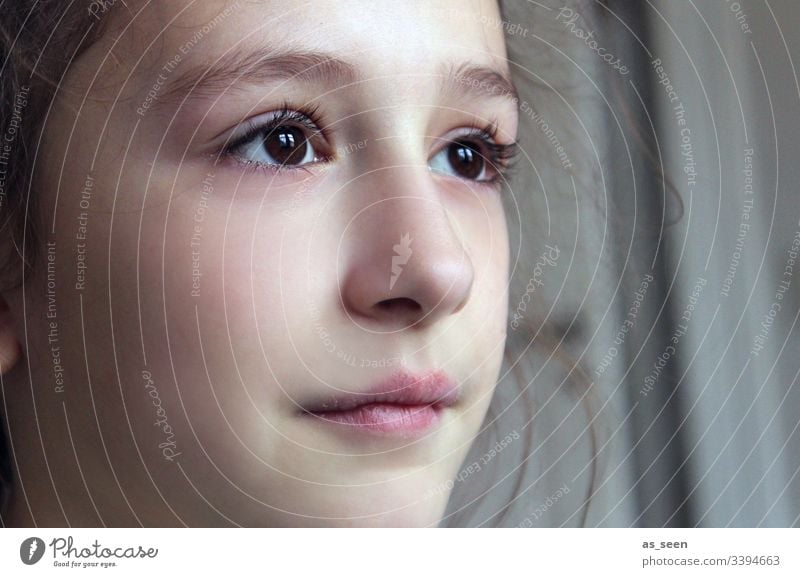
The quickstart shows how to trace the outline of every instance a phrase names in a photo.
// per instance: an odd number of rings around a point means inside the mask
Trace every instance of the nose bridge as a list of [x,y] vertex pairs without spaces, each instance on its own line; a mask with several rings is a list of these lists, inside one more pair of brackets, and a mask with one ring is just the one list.
[[[360,242],[368,238],[374,243],[397,243],[402,236],[406,235],[412,238],[416,247],[426,247],[440,251],[461,252],[465,249],[457,222],[448,212],[439,191],[433,184],[429,168],[411,154],[393,155],[390,162],[388,155],[376,159],[372,169],[364,172],[361,177],[353,180],[348,195],[354,203],[352,207],[354,214],[348,227],[353,229],[350,236]],[[390,163],[380,165],[377,160]]]
[[363,320],[393,328],[428,325],[463,308],[467,301],[473,281],[473,265],[457,227],[457,221],[449,215],[434,185],[426,167],[396,165],[373,171],[363,178],[351,193],[361,199],[360,208],[348,224],[346,259],[342,289],[342,301],[350,314]]
[[375,184],[371,187],[379,193],[369,197],[369,204],[361,207],[369,214],[373,232],[378,234],[383,233],[389,241],[393,230],[395,236],[408,234],[417,239],[417,245],[424,243],[444,249],[459,250],[464,248],[456,231],[457,223],[453,222],[437,192],[416,173],[423,171],[427,174],[427,169],[414,166],[398,166],[383,170],[374,175]]

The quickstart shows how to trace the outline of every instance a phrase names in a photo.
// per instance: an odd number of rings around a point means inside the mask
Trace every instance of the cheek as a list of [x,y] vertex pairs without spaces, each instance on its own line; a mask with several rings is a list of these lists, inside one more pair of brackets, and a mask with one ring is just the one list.
[[[283,365],[296,366],[308,342],[309,303],[320,298],[321,286],[335,275],[335,255],[331,253],[325,230],[309,226],[307,213],[269,198],[262,201],[253,195],[235,199],[220,176],[218,181],[194,186],[173,203],[166,229],[164,289],[167,321],[180,328],[172,337],[183,339],[186,350],[194,351],[196,361],[200,338],[209,369],[228,381],[234,374],[246,383],[263,381],[266,375],[287,380]],[[148,273],[154,280],[161,274],[157,268]],[[273,386],[267,394],[276,394]]]
[[[280,330],[280,311],[282,307],[282,286],[287,279],[281,275],[282,230],[275,218],[264,218],[257,202],[232,200],[220,188],[201,186],[199,190],[188,194],[173,206],[167,226],[165,260],[165,293],[167,297],[167,314],[179,324],[187,320],[210,328],[201,334],[211,347],[230,349],[229,336],[235,350],[239,343],[254,342],[252,332],[264,317],[271,319],[275,333]],[[239,354],[250,354],[249,347],[232,352]],[[297,255],[288,254],[291,263]],[[293,295],[296,287],[287,287]]]
[[491,308],[492,318],[487,317],[485,322],[492,323],[504,322],[508,296],[509,250],[509,243],[506,217],[499,193],[489,193],[483,192],[470,197],[468,206],[459,213],[459,234],[471,257],[476,271],[476,286],[472,298],[475,306],[481,307],[486,315]]
[[479,301],[476,305],[481,309],[482,324],[485,328],[485,340],[481,343],[485,351],[493,350],[497,365],[501,362],[507,328],[509,295],[509,243],[506,219],[501,203],[492,203],[485,216],[488,226],[484,225],[482,242],[480,268],[481,288],[474,298]]
[[506,218],[502,206],[498,206],[489,216],[491,231],[491,237],[489,240],[492,246],[490,258],[491,264],[490,268],[492,281],[498,298],[507,298],[508,288],[509,260],[509,239]]

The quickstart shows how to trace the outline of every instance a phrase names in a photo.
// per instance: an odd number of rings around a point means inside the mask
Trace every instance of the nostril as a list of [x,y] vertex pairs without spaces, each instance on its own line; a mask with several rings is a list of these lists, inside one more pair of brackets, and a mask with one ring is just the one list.
[[374,305],[383,312],[397,314],[419,314],[422,310],[422,306],[416,301],[410,298],[402,297],[382,300]]

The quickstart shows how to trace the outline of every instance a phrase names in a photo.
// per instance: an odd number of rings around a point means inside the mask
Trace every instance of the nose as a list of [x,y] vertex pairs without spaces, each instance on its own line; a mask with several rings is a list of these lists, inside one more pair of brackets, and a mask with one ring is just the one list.
[[457,223],[448,213],[436,194],[426,191],[418,195],[408,194],[409,180],[405,180],[403,194],[392,194],[386,190],[391,186],[384,177],[381,195],[376,196],[353,217],[347,231],[347,256],[340,279],[341,300],[349,316],[356,322],[370,329],[386,331],[428,326],[462,310],[468,301],[474,279],[473,263],[456,229]]

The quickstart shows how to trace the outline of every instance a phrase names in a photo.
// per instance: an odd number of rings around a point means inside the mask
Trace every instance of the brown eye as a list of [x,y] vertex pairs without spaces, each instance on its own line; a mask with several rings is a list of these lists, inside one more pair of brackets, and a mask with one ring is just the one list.
[[474,180],[479,179],[484,172],[485,166],[484,158],[478,148],[474,145],[465,141],[456,141],[447,146],[447,161],[452,171],[459,177]]
[[310,114],[285,108],[279,111],[269,114],[264,122],[250,121],[245,124],[244,134],[225,147],[224,152],[238,161],[250,165],[269,166],[277,170],[298,168],[324,160],[327,156],[318,154],[326,150],[326,140],[316,121],[311,118]]
[[496,141],[496,129],[490,126],[481,130],[473,126],[468,134],[459,134],[451,139],[441,138],[447,142],[444,146],[436,147],[436,152],[429,160],[429,168],[432,172],[468,181],[485,184],[499,190],[501,181],[507,173],[510,163],[515,158],[517,142],[505,144]]
[[435,156],[431,160],[430,167],[437,172],[448,174],[469,180],[483,180],[486,176],[486,162],[481,151],[480,146],[465,140],[455,140],[445,147]]
[[263,145],[267,153],[276,164],[283,165],[296,165],[300,164],[305,160],[309,146],[308,142],[304,135],[302,130],[294,126],[283,125],[275,128],[266,135],[263,140]]

